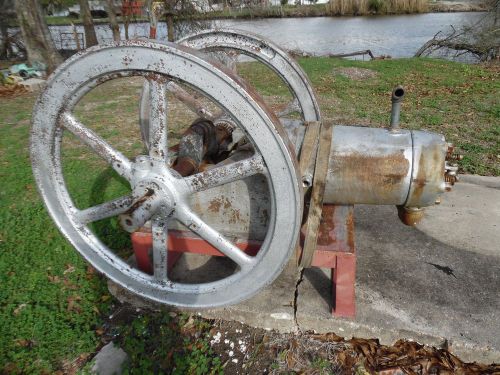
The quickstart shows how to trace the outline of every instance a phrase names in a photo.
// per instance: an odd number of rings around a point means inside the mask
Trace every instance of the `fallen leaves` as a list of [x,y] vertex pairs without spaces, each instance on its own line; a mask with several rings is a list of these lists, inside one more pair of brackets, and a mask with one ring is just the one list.
[[0,85],[0,97],[6,97],[13,98],[19,96],[24,95],[29,93],[29,91],[25,86],[17,84],[12,84],[14,85]]
[[81,301],[81,297],[78,295],[72,295],[67,298],[67,303],[68,303],[67,307],[67,311],[70,312],[75,312],[79,314],[80,314],[82,310],[78,303],[78,301]]
[[66,268],[64,272],[62,273],[65,275],[69,273],[73,273],[75,271],[75,267],[74,266],[70,264],[66,264]]
[[[438,349],[430,347],[411,341],[399,340],[392,346],[381,345],[378,339],[371,339],[353,338],[349,340],[345,340],[341,337],[333,333],[318,335],[311,335],[310,337],[321,342],[326,342],[343,343],[348,344],[357,355],[363,359],[364,367],[371,373],[399,369],[404,373],[410,375],[426,375],[438,373],[442,375],[453,374],[475,375],[486,374],[500,374],[500,365],[486,365],[474,363],[465,363],[445,349]],[[353,368],[353,358],[349,358],[348,352],[340,352],[337,356],[337,361],[343,364],[343,368]],[[359,369],[354,371],[357,375]]]

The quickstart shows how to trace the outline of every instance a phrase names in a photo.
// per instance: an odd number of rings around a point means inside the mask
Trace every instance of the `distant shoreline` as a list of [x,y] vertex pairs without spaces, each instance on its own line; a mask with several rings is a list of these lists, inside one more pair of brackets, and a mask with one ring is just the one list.
[[[370,16],[395,16],[409,14],[446,13],[471,12],[484,12],[489,10],[486,3],[479,1],[444,1],[429,2],[427,10],[416,12],[404,12],[398,13],[394,12],[386,13],[351,14],[329,14],[325,4],[306,5],[296,6],[276,6],[264,8],[244,8],[240,10],[229,10],[200,14],[192,18],[199,20],[244,19],[287,18],[326,17],[347,17]],[[59,26],[82,25],[81,20],[77,18],[48,16],[46,18],[48,26]],[[130,20],[129,23],[135,23],[148,22],[148,17],[142,16],[135,19]],[[110,21],[106,18],[95,18],[93,24],[105,24]],[[178,20],[184,20],[189,19],[188,17],[179,17]],[[121,17],[118,17],[118,22],[123,23]],[[159,20],[164,23],[164,18]]]

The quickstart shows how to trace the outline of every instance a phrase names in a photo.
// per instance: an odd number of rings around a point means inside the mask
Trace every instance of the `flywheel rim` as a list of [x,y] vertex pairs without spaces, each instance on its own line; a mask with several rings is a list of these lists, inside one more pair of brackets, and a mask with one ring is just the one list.
[[[35,106],[32,124],[31,155],[35,180],[48,210],[59,229],[87,261],[118,284],[148,299],[175,306],[197,308],[224,306],[248,298],[273,281],[283,269],[294,250],[298,236],[302,211],[301,188],[297,174],[295,157],[286,144],[283,130],[275,117],[271,115],[252,93],[247,92],[235,79],[206,61],[194,51],[168,43],[163,44],[146,41],[135,41],[94,47],[66,61],[51,76],[45,89],[39,97]],[[267,167],[272,203],[272,212],[268,233],[253,267],[243,268],[232,276],[215,282],[200,284],[160,283],[130,266],[113,254],[87,227],[76,219],[74,206],[65,185],[59,158],[62,129],[58,124],[63,114],[71,110],[81,97],[95,86],[114,77],[124,76],[137,71],[174,77],[204,92],[227,110],[255,143]],[[209,86],[215,82],[221,85],[216,89]],[[275,197],[286,196],[286,202]]]

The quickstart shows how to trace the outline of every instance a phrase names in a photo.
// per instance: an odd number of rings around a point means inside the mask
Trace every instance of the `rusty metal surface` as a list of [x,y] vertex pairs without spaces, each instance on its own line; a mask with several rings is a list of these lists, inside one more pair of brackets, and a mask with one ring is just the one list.
[[424,209],[420,208],[397,206],[398,214],[398,216],[403,223],[408,226],[414,226],[416,225],[423,219],[424,215]]
[[419,131],[400,130],[396,132],[384,129],[344,126],[334,126],[331,153],[329,157],[329,169],[325,193],[325,203],[340,204],[370,204],[401,205],[407,207],[423,207],[433,205],[437,198],[444,190],[444,176],[446,145],[442,136],[434,133]]
[[384,129],[344,126],[334,126],[328,173],[325,192],[325,203],[340,204],[405,204],[411,180],[412,162],[412,141],[410,131],[402,130],[396,134]]
[[[114,45],[103,45],[92,48],[65,61],[49,79],[34,108],[31,144],[31,156],[35,180],[48,210],[59,229],[71,243],[94,267],[125,288],[144,297],[163,303],[180,306],[198,308],[226,305],[243,300],[267,285],[280,273],[294,249],[298,234],[302,215],[302,195],[294,153],[289,147],[286,135],[275,115],[270,112],[257,94],[241,84],[238,78],[208,62],[195,51],[169,43],[163,44],[144,41],[127,41]],[[185,178],[167,167],[168,155],[164,152],[168,133],[164,118],[160,112],[152,116],[150,140],[154,146],[149,154],[130,160],[118,153],[99,137],[77,121],[71,113],[76,103],[95,86],[114,78],[139,75],[158,85],[157,94],[163,90],[158,75],[185,82],[217,102],[246,134],[256,154],[235,164],[225,165]],[[226,237],[202,220],[189,205],[189,198],[192,194],[258,174],[262,175],[269,190],[270,208],[268,214],[267,229],[260,252],[253,258],[240,250]],[[132,187],[133,197],[125,197],[103,205],[82,210],[75,207],[64,182],[60,157],[60,142],[65,131],[71,131],[128,180]],[[165,249],[166,228],[162,223],[177,220],[238,264],[235,274],[217,281],[203,284],[173,283],[162,273],[166,266]],[[145,274],[127,264],[106,247],[87,227],[88,221],[128,212],[146,188],[153,189],[153,194],[132,210],[144,209],[141,221],[148,215],[156,222],[154,230],[159,236],[153,243],[156,266],[154,276]],[[162,95],[156,95],[152,108],[165,108],[168,104]]]
[[352,205],[334,205],[324,204],[323,208],[320,231],[319,230],[317,247],[319,251],[324,251],[348,253],[354,253],[355,249],[354,234],[354,210]]
[[445,169],[445,158],[448,147],[443,136],[438,134],[421,131],[412,131],[413,149],[413,161],[412,180],[407,199],[404,204],[405,207],[411,207],[418,208],[433,205],[439,195],[445,191],[445,183],[444,179]]

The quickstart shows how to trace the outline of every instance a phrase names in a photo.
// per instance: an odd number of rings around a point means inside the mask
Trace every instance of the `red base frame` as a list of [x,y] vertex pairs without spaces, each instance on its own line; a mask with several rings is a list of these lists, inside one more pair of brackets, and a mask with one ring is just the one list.
[[[355,314],[355,284],[356,262],[354,238],[353,206],[324,205],[317,248],[311,266],[331,269],[332,295],[332,315],[339,317],[346,317],[353,318]],[[184,252],[215,256],[224,256],[218,250],[203,240],[193,236],[191,232],[169,231],[168,240],[168,271],[172,269],[179,258]],[[133,247],[138,267],[142,272],[152,273],[151,251],[152,245],[152,237],[150,232],[139,231],[131,235]],[[255,255],[261,246],[259,241],[238,241],[234,244],[249,255]]]

